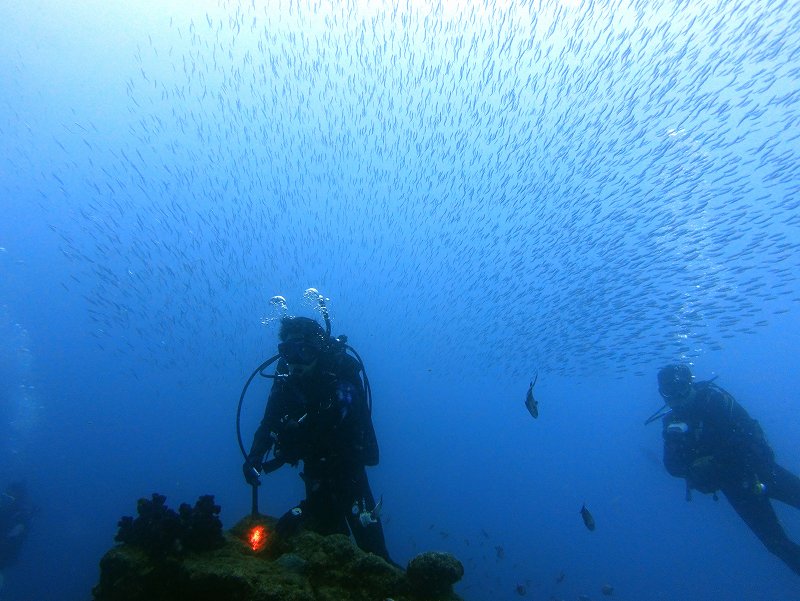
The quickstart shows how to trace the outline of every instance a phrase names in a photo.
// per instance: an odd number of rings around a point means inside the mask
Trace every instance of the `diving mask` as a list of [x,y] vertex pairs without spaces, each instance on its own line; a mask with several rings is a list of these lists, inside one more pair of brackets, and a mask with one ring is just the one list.
[[314,362],[319,356],[322,350],[319,344],[316,344],[303,339],[292,339],[278,344],[278,351],[282,358],[290,365],[308,365]]

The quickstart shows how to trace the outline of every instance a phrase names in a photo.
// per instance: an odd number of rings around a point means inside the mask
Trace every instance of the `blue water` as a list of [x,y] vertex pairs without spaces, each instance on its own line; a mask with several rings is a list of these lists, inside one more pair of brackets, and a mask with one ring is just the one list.
[[[245,378],[276,349],[274,295],[285,295],[291,314],[317,315],[302,293],[313,285],[329,299],[335,335],[345,333],[365,361],[372,385],[382,463],[369,471],[373,491],[384,498],[388,550],[400,564],[425,549],[451,550],[467,569],[456,591],[469,599],[530,599],[600,599],[603,584],[613,585],[615,599],[797,600],[798,577],[765,550],[727,504],[699,494],[685,503],[683,484],[662,469],[659,426],[641,424],[660,404],[654,373],[667,362],[689,361],[700,379],[715,377],[762,423],[780,464],[798,473],[796,406],[800,248],[800,7],[794,2],[463,2],[427,3],[225,2],[163,6],[87,1],[75,7],[44,0],[0,5],[0,395],[0,483],[24,477],[40,509],[18,563],[7,569],[0,599],[90,599],[101,555],[112,545],[118,518],[134,513],[137,499],[158,491],[172,507],[214,493],[228,527],[250,510],[234,430],[235,406]],[[280,515],[303,495],[296,469],[283,468],[261,486],[261,511]],[[263,410],[266,384],[257,381],[246,401],[242,424],[248,444]],[[800,542],[800,512],[776,506],[792,539]],[[538,421],[524,407],[525,391],[537,370]],[[598,527],[586,531],[579,514],[585,502]]]

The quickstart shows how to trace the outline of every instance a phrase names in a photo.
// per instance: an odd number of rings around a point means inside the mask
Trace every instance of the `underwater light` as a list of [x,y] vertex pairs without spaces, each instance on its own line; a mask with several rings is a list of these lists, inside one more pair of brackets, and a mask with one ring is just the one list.
[[267,532],[263,525],[257,525],[250,529],[248,537],[248,541],[253,551],[258,552],[262,550],[266,544]]

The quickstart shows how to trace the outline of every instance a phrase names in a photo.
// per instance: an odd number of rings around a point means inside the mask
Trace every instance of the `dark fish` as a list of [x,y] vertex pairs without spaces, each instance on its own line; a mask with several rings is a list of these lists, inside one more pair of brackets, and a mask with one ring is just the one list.
[[588,530],[593,531],[595,530],[595,521],[593,517],[589,511],[584,503],[580,511],[583,521]]
[[562,583],[565,578],[565,574],[562,570],[556,578],[556,583]]
[[503,546],[495,546],[496,553],[498,559],[503,559],[505,556],[504,550]]
[[525,404],[526,407],[532,416],[534,418],[538,418],[539,413],[538,410],[538,403],[535,399],[533,395],[533,389],[538,378],[538,370],[533,381],[531,381],[526,397]]
[[613,595],[614,587],[610,585],[606,584],[602,586],[601,591],[603,595],[609,596]]
[[525,596],[527,591],[525,586],[521,584],[517,584],[516,587],[516,591],[519,596]]

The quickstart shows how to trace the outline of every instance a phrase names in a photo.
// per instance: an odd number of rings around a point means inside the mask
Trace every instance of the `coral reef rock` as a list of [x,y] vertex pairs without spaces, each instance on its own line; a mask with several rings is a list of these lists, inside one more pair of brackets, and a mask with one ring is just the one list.
[[[183,520],[191,526],[190,532],[201,531],[203,540],[216,544],[174,545],[174,541],[192,537],[181,537],[173,515],[168,512],[161,497],[154,495],[153,501],[140,502],[145,518],[133,529],[133,519],[121,520],[124,536],[116,538],[121,543],[107,552],[100,562],[100,579],[93,591],[94,601],[215,601],[233,599],[240,601],[406,601],[460,601],[451,586],[463,576],[463,567],[455,557],[446,553],[425,553],[410,560],[407,573],[379,557],[362,551],[343,535],[323,536],[304,530],[283,541],[274,533],[275,519],[265,516],[244,518],[229,531],[222,533],[221,544],[217,544],[216,528],[210,526],[209,517],[220,511],[209,498],[201,498],[195,520]],[[168,533],[158,534],[163,525]]]
[[463,565],[452,554],[441,552],[427,552],[414,557],[409,563],[407,569],[407,579],[416,593],[425,598],[444,598],[452,592],[452,585],[459,581],[464,575]]
[[224,542],[221,522],[218,517],[220,506],[214,504],[214,497],[210,495],[201,496],[193,508],[185,503],[180,506],[178,514],[165,505],[166,497],[155,492],[150,499],[139,499],[137,506],[138,517],[125,516],[118,521],[119,530],[114,540],[140,548],[152,557],[163,557],[169,554],[184,551],[204,551],[222,546]]

